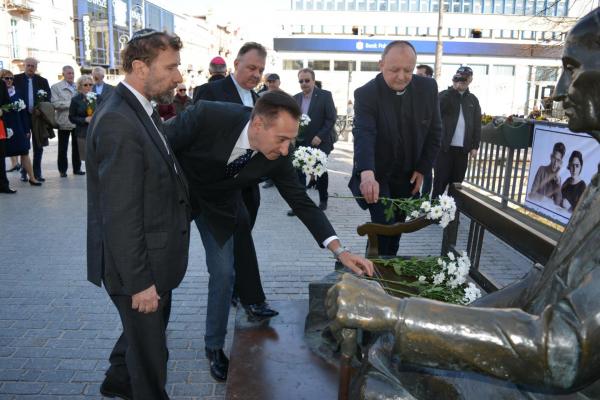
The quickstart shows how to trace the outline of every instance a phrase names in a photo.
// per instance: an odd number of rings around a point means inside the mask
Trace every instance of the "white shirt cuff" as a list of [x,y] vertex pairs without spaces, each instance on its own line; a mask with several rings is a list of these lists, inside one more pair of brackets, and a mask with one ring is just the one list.
[[328,244],[335,240],[339,240],[340,239],[336,236],[331,236],[323,241],[323,243],[322,243],[325,248],[327,248]]

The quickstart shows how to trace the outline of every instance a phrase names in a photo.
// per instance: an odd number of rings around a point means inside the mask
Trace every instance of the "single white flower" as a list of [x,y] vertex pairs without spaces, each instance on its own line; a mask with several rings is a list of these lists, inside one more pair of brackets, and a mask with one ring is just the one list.
[[433,276],[433,284],[435,285],[439,285],[443,283],[446,277],[443,271]]
[[426,281],[426,277],[421,275],[420,277],[419,275],[418,281],[420,282],[424,282]]
[[429,212],[431,208],[431,203],[429,201],[425,201],[421,204],[420,209],[424,212]]
[[450,260],[453,261],[456,259],[454,254],[451,250],[447,255]]
[[471,281],[466,288],[464,290],[463,304],[468,304],[474,301],[480,297],[481,297],[481,292]]
[[436,220],[440,219],[443,213],[443,211],[441,207],[439,206],[434,206],[436,207],[432,207],[431,210],[428,215],[430,216],[430,219]]
[[446,265],[446,269],[448,273],[454,275],[457,271],[457,267],[455,262],[451,262]]
[[411,218],[418,218],[420,215],[419,211],[415,210],[413,210],[410,214]]
[[449,210],[454,207],[455,207],[455,203],[453,198],[445,194],[443,194],[439,196],[439,204],[442,208],[444,210]]

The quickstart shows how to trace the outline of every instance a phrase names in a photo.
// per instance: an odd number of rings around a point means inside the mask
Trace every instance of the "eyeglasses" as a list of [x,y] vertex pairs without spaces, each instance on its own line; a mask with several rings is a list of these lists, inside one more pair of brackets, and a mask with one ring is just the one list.
[[8,80],[13,81],[14,79],[14,77],[7,77],[9,76],[1,78],[4,80]]
[[186,89],[179,89],[178,92],[186,92]]
[[90,87],[94,85],[91,83],[85,83],[81,85],[85,87]]
[[149,37],[158,34],[162,33],[162,32],[149,28],[145,28],[138,31],[134,32],[131,38],[128,43],[130,43],[136,40]]
[[301,79],[297,82],[299,82],[299,84],[306,83],[310,83],[311,81],[311,79]]

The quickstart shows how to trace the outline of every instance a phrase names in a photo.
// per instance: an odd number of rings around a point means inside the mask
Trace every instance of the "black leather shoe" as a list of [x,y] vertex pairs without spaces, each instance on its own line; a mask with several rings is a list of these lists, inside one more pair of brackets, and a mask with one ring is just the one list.
[[213,378],[218,381],[222,382],[226,381],[227,377],[229,361],[227,357],[224,353],[222,349],[212,350],[205,347],[205,353],[210,362],[210,373]]
[[9,194],[14,194],[18,191],[13,189],[6,187],[8,188],[4,188],[0,189],[0,193]]
[[83,171],[74,171],[73,174],[76,175],[84,175],[87,174]]
[[254,304],[248,305],[244,305],[244,307],[248,316],[251,320],[262,320],[270,318],[275,316],[279,314],[276,310],[270,308],[266,302]]
[[289,210],[287,213],[287,217],[288,216],[292,217],[296,215],[293,210]]
[[60,172],[60,177],[64,178],[67,177],[67,173],[65,172]]
[[40,182],[35,182],[31,180],[29,180],[29,184],[32,186],[42,186],[42,183]]
[[111,398],[117,397],[126,400],[133,400],[132,389],[130,383],[125,383],[109,377],[107,376],[104,380],[100,388],[100,392],[103,396]]
[[44,182],[46,181],[45,178],[40,177],[36,177],[36,180],[40,182]]
[[16,164],[15,166],[5,171],[8,173],[8,172],[19,171],[21,167],[21,165],[20,164]]
[[325,202],[320,202],[319,205],[319,209],[323,211],[325,211],[326,210],[328,205],[327,202],[328,201],[323,201]]

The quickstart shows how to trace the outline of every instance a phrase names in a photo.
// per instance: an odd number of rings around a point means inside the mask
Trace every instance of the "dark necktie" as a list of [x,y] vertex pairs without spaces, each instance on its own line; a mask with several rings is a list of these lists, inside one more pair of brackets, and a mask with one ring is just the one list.
[[151,118],[156,126],[160,137],[166,149],[167,153],[170,157],[173,163],[176,173],[179,173],[179,169],[176,160],[173,155],[167,140],[163,132],[163,123],[158,113],[155,109],[151,114]]
[[250,160],[254,151],[251,149],[247,149],[245,153],[240,156],[227,165],[225,169],[225,177],[233,177],[238,174],[241,170]]

